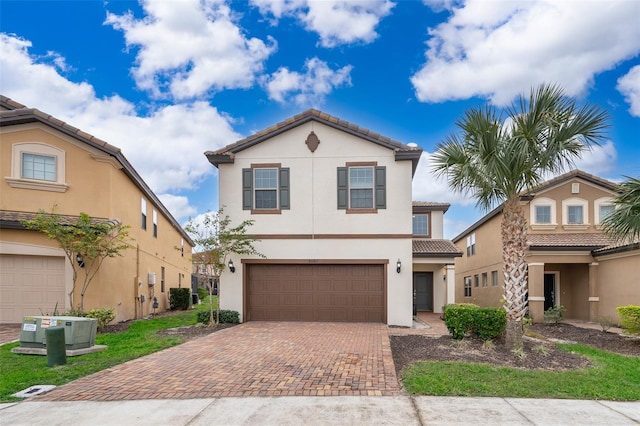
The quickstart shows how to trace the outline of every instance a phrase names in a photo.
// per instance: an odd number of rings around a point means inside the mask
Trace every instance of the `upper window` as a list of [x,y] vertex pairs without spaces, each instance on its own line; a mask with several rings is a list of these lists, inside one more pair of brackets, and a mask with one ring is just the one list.
[[278,164],[252,164],[250,168],[246,168],[242,170],[243,176],[243,210],[252,210],[252,213],[280,213],[281,210],[290,208],[290,199],[289,168],[283,168]]
[[582,206],[571,206],[571,205],[567,207],[567,213],[568,221],[567,219],[568,224],[582,224],[584,223],[583,218],[583,210]]
[[609,197],[605,197],[594,200],[594,223],[598,226],[602,223],[607,216],[611,214],[615,211],[615,206],[613,203],[613,198]]
[[531,225],[532,229],[552,230],[557,226],[556,217],[556,201],[545,197],[538,197],[531,201],[530,208]]
[[586,229],[589,223],[588,210],[588,204],[586,200],[579,198],[570,198],[562,201],[563,215],[563,225],[565,228],[578,229]]
[[429,227],[429,214],[413,214],[413,235],[426,236],[430,236]]
[[551,222],[551,207],[549,206],[535,206],[535,223],[538,224],[550,224]]
[[65,192],[68,187],[65,182],[65,152],[58,148],[48,145],[40,143],[17,143],[12,145],[12,152],[11,177],[5,177],[5,179],[11,187],[17,188],[32,189],[60,192]]
[[48,156],[36,154],[22,153],[22,165],[21,178],[42,180],[56,182],[56,156]]
[[153,236],[157,238],[158,234],[158,218],[156,210],[154,209],[152,212],[153,230]]
[[475,255],[476,251],[475,240],[475,233],[472,234],[466,238],[467,252],[467,256],[470,256]]
[[141,228],[145,230],[147,229],[147,204],[145,199],[141,197]]
[[469,276],[465,277],[464,278],[464,296],[467,297],[471,297],[472,294],[471,277]]
[[498,271],[492,271],[491,274],[492,286],[498,286]]
[[374,163],[347,163],[346,167],[338,167],[337,171],[338,195],[338,208],[347,210],[347,213],[375,213],[378,209],[382,209],[386,208],[386,168],[382,166],[378,166]]
[[482,287],[487,287],[488,285],[488,275],[485,271],[483,274],[482,272]]

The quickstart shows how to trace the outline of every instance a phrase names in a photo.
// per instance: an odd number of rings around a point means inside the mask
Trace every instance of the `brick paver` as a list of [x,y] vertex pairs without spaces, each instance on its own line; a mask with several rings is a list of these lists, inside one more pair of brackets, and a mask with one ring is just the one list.
[[388,336],[388,329],[384,324],[358,323],[252,322],[247,322],[114,367],[80,379],[58,388],[34,400],[39,401],[165,399],[207,398],[231,396],[364,395],[399,395],[401,391],[395,372]]

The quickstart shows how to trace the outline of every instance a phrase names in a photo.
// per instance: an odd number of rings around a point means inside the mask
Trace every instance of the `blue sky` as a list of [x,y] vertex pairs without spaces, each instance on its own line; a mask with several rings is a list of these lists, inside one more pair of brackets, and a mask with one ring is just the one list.
[[590,173],[619,182],[626,175],[640,176],[640,1],[599,0],[481,1],[258,0],[231,2],[218,0],[90,1],[0,1],[0,93],[30,107],[38,108],[118,147],[181,223],[217,207],[217,172],[202,155],[313,107],[405,143],[415,142],[425,150],[413,183],[413,199],[452,203],[445,220],[445,237],[452,238],[483,215],[466,195],[450,193],[445,182],[433,179],[428,161],[437,144],[456,128],[454,122],[470,107],[489,102],[501,108],[542,82],[557,83],[579,102],[598,103],[612,115],[608,140],[578,161],[578,167]]

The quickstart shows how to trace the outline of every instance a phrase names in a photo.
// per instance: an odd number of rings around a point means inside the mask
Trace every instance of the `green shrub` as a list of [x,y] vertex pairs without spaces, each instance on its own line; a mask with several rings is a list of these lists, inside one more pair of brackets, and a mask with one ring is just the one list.
[[191,300],[191,288],[169,288],[169,294],[170,310],[185,310],[189,308]]
[[640,335],[640,306],[630,305],[626,305],[628,306],[616,307],[617,311],[620,318],[620,324],[625,334]]
[[198,287],[197,289],[197,293],[200,300],[204,300],[209,294],[206,288],[202,287]]
[[[220,310],[220,323],[224,323],[239,324],[239,314],[237,311],[227,310]],[[197,313],[197,323],[207,324],[209,323],[210,313],[207,309],[207,311],[201,311]],[[215,316],[215,310],[214,313]]]
[[461,339],[471,330],[474,319],[473,311],[479,307],[477,305],[469,304],[453,304],[445,306],[445,325],[454,339]]
[[86,312],[86,318],[93,318],[97,320],[97,325],[100,330],[109,323],[114,320],[116,316],[114,308],[100,308],[98,309],[92,309]]
[[490,308],[476,308],[472,311],[473,317],[473,322],[471,328],[472,332],[478,336],[482,340],[487,341],[501,336],[506,331],[506,311],[502,308]]
[[543,319],[545,323],[552,323],[556,324],[562,321],[564,311],[566,310],[564,306],[558,305],[560,306],[553,307],[546,310],[543,314]]

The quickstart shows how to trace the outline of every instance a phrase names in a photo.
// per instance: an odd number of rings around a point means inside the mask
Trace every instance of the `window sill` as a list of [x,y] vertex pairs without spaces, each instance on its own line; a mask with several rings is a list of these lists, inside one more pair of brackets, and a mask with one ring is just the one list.
[[50,182],[44,181],[5,177],[5,182],[6,180],[10,187],[24,189],[40,190],[44,191],[59,192],[66,192],[69,186],[63,183]]
[[590,224],[564,224],[563,227],[564,230],[571,231],[585,230],[589,229]]
[[281,214],[281,210],[279,209],[252,209],[251,212],[251,214]]
[[346,214],[377,214],[378,210],[374,208],[375,209],[346,209]]
[[557,224],[531,224],[531,229],[534,230],[542,230],[546,231],[551,230],[556,230],[557,226]]

